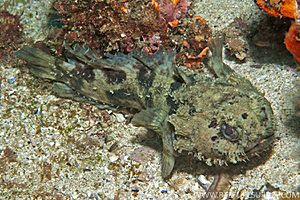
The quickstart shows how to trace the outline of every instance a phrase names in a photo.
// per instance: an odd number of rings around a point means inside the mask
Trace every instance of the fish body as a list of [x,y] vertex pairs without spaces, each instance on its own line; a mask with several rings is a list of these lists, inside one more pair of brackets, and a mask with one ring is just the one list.
[[197,159],[205,161],[209,165],[225,165],[246,160],[272,146],[273,136],[273,114],[270,104],[258,90],[247,80],[238,75],[222,61],[222,40],[218,38],[210,43],[212,54],[207,65],[214,74],[215,78],[185,70],[175,66],[175,53],[162,50],[152,55],[138,53],[107,55],[103,58],[99,58],[88,48],[83,45],[76,45],[71,48],[66,46],[65,59],[53,57],[36,48],[24,47],[16,53],[19,58],[26,60],[31,71],[35,76],[52,80],[54,84],[54,90],[57,95],[81,101],[100,104],[104,107],[119,108],[126,108],[135,114],[131,122],[136,126],[142,126],[161,135],[163,147],[161,165],[162,163],[162,175],[165,179],[171,174],[175,161],[175,152],[187,152],[193,154]]

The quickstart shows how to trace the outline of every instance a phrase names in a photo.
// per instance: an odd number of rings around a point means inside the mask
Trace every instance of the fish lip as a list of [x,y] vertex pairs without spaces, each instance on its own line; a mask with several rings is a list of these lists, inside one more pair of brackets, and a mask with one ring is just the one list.
[[244,151],[248,155],[252,155],[252,156],[258,153],[260,153],[269,149],[269,147],[273,144],[275,137],[274,138],[274,133],[268,135],[267,136],[262,138],[258,140],[254,146],[250,147]]

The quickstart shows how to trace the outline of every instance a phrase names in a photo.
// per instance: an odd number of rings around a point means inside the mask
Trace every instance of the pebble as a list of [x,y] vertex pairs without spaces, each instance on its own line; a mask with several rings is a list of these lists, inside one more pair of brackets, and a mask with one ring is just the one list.
[[163,189],[162,188],[161,193],[165,194],[169,192],[165,189]]
[[50,142],[49,143],[50,146],[54,146],[55,143],[52,141]]
[[144,163],[150,161],[153,157],[155,153],[155,150],[149,147],[146,147],[142,146],[144,147],[139,147],[134,150],[130,155],[130,159],[134,160],[135,161],[140,163]]
[[138,188],[134,188],[133,187],[132,192],[139,192],[139,189]]
[[114,114],[118,123],[121,123],[125,121],[126,120],[123,114],[117,113]]
[[206,178],[204,175],[200,175],[197,179],[199,184],[201,185],[201,187],[207,191],[208,189],[211,184]]
[[10,84],[14,84],[16,81],[16,77],[10,77],[8,80],[9,85]]
[[113,154],[112,153],[110,157],[109,155],[109,160],[112,162],[114,162],[118,160],[119,158],[119,157]]

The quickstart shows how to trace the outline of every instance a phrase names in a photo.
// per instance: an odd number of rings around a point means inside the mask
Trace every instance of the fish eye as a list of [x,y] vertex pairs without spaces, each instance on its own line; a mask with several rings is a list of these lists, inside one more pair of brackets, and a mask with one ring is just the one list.
[[239,134],[234,128],[229,125],[225,123],[222,124],[220,129],[223,136],[230,141],[234,141],[238,140],[239,136]]

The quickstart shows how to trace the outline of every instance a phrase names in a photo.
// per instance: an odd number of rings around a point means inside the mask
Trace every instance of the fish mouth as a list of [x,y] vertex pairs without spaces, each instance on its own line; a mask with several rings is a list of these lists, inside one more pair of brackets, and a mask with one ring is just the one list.
[[252,146],[248,148],[245,152],[247,156],[251,157],[266,151],[269,150],[272,145],[274,141],[274,133],[268,135],[267,136],[260,139]]

